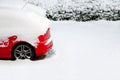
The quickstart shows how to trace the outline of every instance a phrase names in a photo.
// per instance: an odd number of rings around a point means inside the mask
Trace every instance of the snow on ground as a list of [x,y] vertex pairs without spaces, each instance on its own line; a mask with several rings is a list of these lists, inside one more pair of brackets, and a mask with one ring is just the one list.
[[74,22],[68,21],[70,22],[63,21],[65,22],[53,22],[52,26],[51,27],[52,35],[54,42],[54,48],[56,52],[55,55],[53,55],[42,60],[33,61],[25,60],[14,61],[4,60],[0,60],[0,80],[11,80],[9,79],[16,80],[120,80],[120,30],[120,22],[115,22],[109,21],[111,22],[104,21],[100,21],[94,22],[96,21],[90,22]]

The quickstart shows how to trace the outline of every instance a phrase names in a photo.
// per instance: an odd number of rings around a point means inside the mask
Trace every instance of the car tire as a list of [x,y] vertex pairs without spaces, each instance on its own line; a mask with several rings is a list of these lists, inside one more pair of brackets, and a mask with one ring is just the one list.
[[30,45],[25,43],[21,43],[16,45],[15,45],[12,51],[12,60],[21,59],[22,60],[27,59],[34,60],[35,58],[35,52],[34,48]]

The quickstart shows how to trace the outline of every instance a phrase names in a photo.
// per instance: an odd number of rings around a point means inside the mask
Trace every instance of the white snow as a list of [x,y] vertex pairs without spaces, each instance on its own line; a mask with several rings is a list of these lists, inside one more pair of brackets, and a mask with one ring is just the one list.
[[59,7],[60,5],[62,9],[63,6],[63,9],[67,11],[71,10],[71,7],[73,9],[78,8],[76,9],[80,10],[84,11],[86,9],[83,9],[88,7],[89,8],[93,8],[93,7],[97,9],[99,7],[101,9],[107,10],[112,9],[118,9],[119,11],[120,7],[120,1],[118,0],[29,0],[29,2],[40,6],[48,10],[51,10],[52,8],[57,8],[55,9],[52,10],[57,10],[58,5]]
[[7,9],[12,10],[10,9],[15,10],[24,11],[29,12],[33,12],[38,15],[40,15],[44,17],[45,17],[46,13],[46,10],[42,8],[28,3],[28,1],[20,0],[0,0],[0,9]]
[[50,27],[50,23],[52,23],[46,18],[44,18],[46,17],[41,15],[45,15],[45,14],[44,10],[38,7],[35,7],[33,4],[33,6],[29,4],[28,4],[21,10],[20,8],[20,11],[17,7],[16,10],[14,7],[16,6],[13,6],[6,8],[6,6],[4,6],[0,7],[0,32],[1,36],[0,34],[0,39],[3,39],[4,37],[8,37],[7,38],[12,36],[15,35],[19,38],[16,39],[21,40],[23,40],[28,42],[33,45],[37,45],[34,43],[38,41],[37,40],[40,35],[44,35],[49,27]]
[[0,8],[5,8],[3,7],[9,8],[22,9],[23,7],[26,3],[22,0],[0,0]]
[[46,10],[41,8],[42,7],[35,6],[28,3],[29,4],[26,4],[23,8],[22,7],[23,11],[30,12],[34,12],[34,13],[43,17],[46,17]]
[[51,29],[53,41],[54,41],[54,48],[56,52],[57,53],[53,56],[49,57],[42,60],[34,61],[25,60],[21,61],[5,61],[0,60],[0,80],[11,80],[9,79],[16,80],[120,80],[120,21],[112,22],[113,21],[106,22],[108,21],[103,21],[83,22],[75,22],[69,21],[71,22],[67,22],[63,21],[65,22],[53,22]]

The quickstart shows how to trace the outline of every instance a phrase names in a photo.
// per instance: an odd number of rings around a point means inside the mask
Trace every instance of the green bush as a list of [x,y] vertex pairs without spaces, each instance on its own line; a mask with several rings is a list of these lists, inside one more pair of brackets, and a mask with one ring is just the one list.
[[106,10],[95,10],[93,13],[92,9],[89,9],[89,7],[87,12],[83,11],[75,10],[69,12],[65,10],[58,11],[54,12],[54,10],[51,15],[51,13],[48,9],[46,16],[48,16],[46,17],[52,20],[56,21],[60,20],[58,21],[65,20],[71,20],[80,21],[84,21],[99,20],[108,20],[113,21],[120,20],[120,10],[117,10],[113,9],[105,11]]

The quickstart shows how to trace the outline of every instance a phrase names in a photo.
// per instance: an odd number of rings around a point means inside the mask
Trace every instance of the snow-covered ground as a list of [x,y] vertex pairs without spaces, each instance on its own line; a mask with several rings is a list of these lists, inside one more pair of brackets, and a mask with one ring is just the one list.
[[65,22],[53,22],[52,26],[51,27],[52,35],[54,42],[54,48],[56,52],[55,55],[46,58],[42,60],[33,61],[27,60],[12,61],[6,60],[0,60],[0,80],[120,80],[120,21],[116,22],[99,21],[95,22],[96,21],[90,22],[76,22],[68,21],[70,22],[63,21]]

